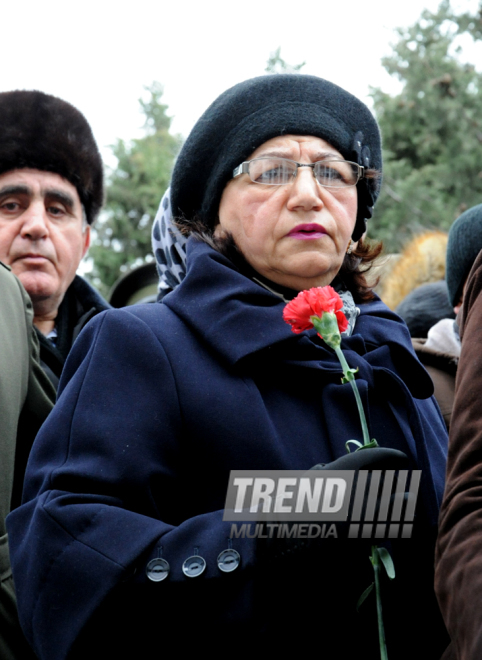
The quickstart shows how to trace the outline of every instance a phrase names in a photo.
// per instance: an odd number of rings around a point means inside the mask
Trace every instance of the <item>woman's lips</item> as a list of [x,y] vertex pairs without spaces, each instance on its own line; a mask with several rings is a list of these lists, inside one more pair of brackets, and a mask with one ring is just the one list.
[[324,228],[320,225],[316,223],[299,224],[291,230],[287,235],[294,238],[302,240],[310,240],[317,239],[321,237],[327,233]]

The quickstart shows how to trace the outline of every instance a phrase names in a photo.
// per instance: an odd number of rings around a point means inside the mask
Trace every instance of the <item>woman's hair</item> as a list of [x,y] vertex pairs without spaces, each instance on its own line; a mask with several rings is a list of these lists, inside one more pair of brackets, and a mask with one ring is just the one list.
[[370,271],[373,266],[376,259],[382,251],[384,245],[380,242],[361,238],[356,245],[350,254],[346,254],[341,268],[338,274],[352,294],[356,303],[363,303],[374,299],[374,294],[371,288],[377,285],[377,280],[369,285],[366,278],[366,274]]

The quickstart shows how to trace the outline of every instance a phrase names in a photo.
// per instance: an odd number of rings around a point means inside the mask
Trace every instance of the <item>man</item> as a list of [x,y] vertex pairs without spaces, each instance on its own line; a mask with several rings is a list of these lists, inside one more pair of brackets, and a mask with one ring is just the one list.
[[90,239],[90,229],[101,208],[103,196],[103,172],[101,158],[90,127],[81,113],[65,101],[38,91],[13,91],[0,94],[0,258],[18,276],[31,298],[34,310],[34,320],[40,344],[41,363],[56,387],[64,362],[75,338],[90,318],[109,306],[91,286],[76,274],[79,263],[88,250]]
[[459,323],[462,348],[457,373],[452,421],[450,431],[446,486],[440,514],[439,529],[436,556],[435,587],[441,611],[452,639],[451,654],[447,651],[443,660],[479,660],[482,656],[482,610],[480,606],[482,590],[482,499],[481,495],[482,469],[482,418],[481,413],[482,365],[482,254],[480,251],[467,278],[463,278],[458,293],[462,292],[463,298],[462,308],[457,318]]
[[19,504],[25,466],[31,444],[39,428],[52,408],[55,395],[54,388],[41,368],[38,359],[39,345],[32,323],[33,313],[32,305],[21,284],[8,267],[0,263],[0,659],[5,660],[26,660],[34,657],[23,636],[17,618],[14,588],[9,558],[5,519],[11,508]]

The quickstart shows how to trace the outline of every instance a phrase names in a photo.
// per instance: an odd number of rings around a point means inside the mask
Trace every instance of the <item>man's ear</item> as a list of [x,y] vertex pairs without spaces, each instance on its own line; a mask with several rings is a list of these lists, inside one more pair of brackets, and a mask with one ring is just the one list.
[[91,236],[91,229],[90,225],[85,226],[83,241],[84,240],[83,250],[82,257],[84,257],[89,249]]

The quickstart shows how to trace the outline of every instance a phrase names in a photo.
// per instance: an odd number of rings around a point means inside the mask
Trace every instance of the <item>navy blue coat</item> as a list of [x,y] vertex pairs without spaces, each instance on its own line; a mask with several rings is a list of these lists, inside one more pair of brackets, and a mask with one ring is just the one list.
[[[221,521],[229,470],[304,469],[346,454],[345,440],[362,436],[351,385],[341,385],[338,359],[312,331],[296,336],[282,319],[283,304],[279,298],[238,272],[231,262],[205,244],[190,241],[187,279],[161,303],[108,311],[97,316],[80,335],[65,365],[58,403],[37,438],[28,466],[23,505],[9,516],[8,528],[21,621],[28,639],[41,659],[145,656],[166,636],[174,637],[178,649],[216,648],[224,655],[233,646],[268,643],[270,651],[285,650],[294,639],[298,649],[322,648],[328,657],[348,657],[364,648],[364,657],[376,657],[377,634],[374,602],[365,604],[360,615],[354,610],[358,597],[373,579],[366,544],[351,540],[320,540],[317,548],[276,559],[254,539],[233,539],[233,546],[241,555],[241,566],[231,574],[220,573],[215,559],[228,545],[231,523]],[[382,445],[403,450],[422,471],[420,541],[401,541],[391,549],[399,576],[386,587],[386,623],[390,658],[405,658],[417,635],[425,636],[422,658],[437,658],[445,644],[431,588],[432,543],[443,486],[447,439],[444,425],[432,395],[432,383],[414,355],[406,325],[379,300],[362,305],[353,336],[342,341],[349,366],[359,368],[357,380],[368,415],[370,434]],[[144,571],[148,561],[161,554],[171,565],[170,577],[159,583],[149,582]],[[182,574],[182,561],[198,553],[208,564],[203,576],[193,579]]]

